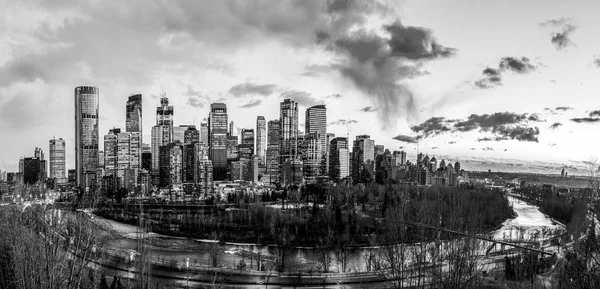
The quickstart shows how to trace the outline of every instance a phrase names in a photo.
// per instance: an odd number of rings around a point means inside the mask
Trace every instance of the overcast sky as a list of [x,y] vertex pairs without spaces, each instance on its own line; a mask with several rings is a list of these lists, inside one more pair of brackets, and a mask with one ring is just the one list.
[[144,141],[148,144],[160,93],[159,77],[175,110],[175,124],[199,124],[206,116],[211,102],[226,102],[230,119],[240,128],[253,128],[259,114],[271,121],[279,116],[278,103],[286,97],[299,101],[301,130],[304,123],[304,109],[315,104],[327,104],[328,131],[340,136],[366,134],[391,150],[405,149],[412,158],[418,147],[421,152],[458,159],[474,159],[508,163],[552,163],[551,168],[563,166],[584,168],[584,162],[600,154],[598,147],[600,123],[600,16],[600,1],[393,1],[385,2],[351,1],[21,1],[0,0],[0,156],[10,171],[17,170],[19,156],[33,156],[34,147],[39,146],[48,154],[48,140],[54,136],[67,139],[67,168],[74,167],[74,87],[82,85],[98,86],[100,93],[100,139],[111,127],[125,127],[125,101],[130,94],[143,93]]

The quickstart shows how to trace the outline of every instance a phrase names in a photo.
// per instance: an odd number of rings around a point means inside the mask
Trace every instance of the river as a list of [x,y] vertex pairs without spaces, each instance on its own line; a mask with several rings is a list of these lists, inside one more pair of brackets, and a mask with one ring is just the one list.
[[[564,230],[564,226],[540,212],[537,207],[515,198],[507,197],[518,217],[504,221],[501,228],[490,234],[496,240],[505,240],[513,242],[526,241],[537,241],[547,239],[551,232]],[[191,265],[195,263],[205,266],[212,264],[207,247],[207,240],[197,240],[177,238],[173,238],[166,236],[153,236],[159,243],[163,243],[167,246],[160,246],[148,245],[148,251],[152,259],[170,262],[185,263],[188,258]],[[222,253],[219,258],[218,264],[232,269],[242,258],[239,253],[243,251],[257,253],[273,258],[277,253],[277,247],[252,244],[226,243],[222,245]],[[111,240],[104,246],[115,249],[135,250],[138,242],[135,238],[136,227],[97,217],[93,218],[95,223],[109,224],[112,229],[120,233],[123,237]],[[288,251],[286,258],[292,262],[288,265],[301,270],[318,267],[322,258],[323,251],[313,248],[296,247]],[[371,247],[358,247],[347,250],[346,254],[347,258],[346,272],[361,272],[369,270],[366,259],[377,250]],[[331,260],[329,271],[339,272],[342,267],[337,257],[339,252],[332,250],[328,253]],[[245,259],[249,269],[250,260]],[[256,269],[256,261],[252,269]],[[267,267],[273,263],[267,262]]]

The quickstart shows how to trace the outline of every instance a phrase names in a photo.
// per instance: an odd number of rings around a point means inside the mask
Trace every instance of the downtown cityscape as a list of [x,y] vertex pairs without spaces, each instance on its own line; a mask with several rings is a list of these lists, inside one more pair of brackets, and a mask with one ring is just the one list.
[[485,3],[474,0],[442,1],[347,0],[155,1],[0,1],[0,85],[0,289],[39,288],[224,288],[600,288],[600,163],[597,145],[600,117],[598,40],[586,36],[600,32],[600,22],[594,14],[600,3],[524,2]]

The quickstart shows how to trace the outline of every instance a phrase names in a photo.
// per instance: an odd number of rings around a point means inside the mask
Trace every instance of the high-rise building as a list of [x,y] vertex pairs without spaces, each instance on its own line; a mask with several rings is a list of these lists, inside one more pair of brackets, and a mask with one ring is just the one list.
[[375,168],[374,155],[374,140],[371,140],[369,135],[358,135],[356,139],[353,144],[352,161],[352,177],[354,183],[364,183],[371,182],[375,180],[375,176],[374,172]]
[[212,192],[213,182],[213,169],[212,162],[208,159],[208,155],[198,160],[198,170],[197,183],[198,193],[201,195],[205,195]]
[[263,167],[266,163],[267,136],[267,124],[264,116],[258,116],[256,124],[256,154],[259,159],[259,165]]
[[308,133],[304,135],[301,149],[299,144],[299,152],[301,152],[303,164],[303,170],[304,176],[308,179],[314,179],[320,175],[322,171],[323,159],[324,155],[322,154],[321,141],[324,138],[319,131],[315,131],[317,132]]
[[200,141],[203,142],[208,145],[209,143],[208,130],[209,132],[208,126],[208,122],[206,118],[205,117],[201,123],[200,132]]
[[318,161],[321,167],[317,173],[325,173],[326,158],[327,152],[326,153],[327,141],[327,128],[326,105],[316,105],[311,107],[306,110],[305,127],[305,134],[307,135],[318,132],[320,137],[318,141],[319,141],[319,145],[314,147],[319,148],[320,159],[319,157]]
[[347,138],[343,137],[337,137],[332,139],[330,143],[330,151],[329,155],[330,157],[329,164],[330,166],[329,171],[331,179],[338,182],[349,175],[349,157],[348,142]]
[[104,167],[106,176],[114,175],[113,179],[118,181],[118,187],[122,187],[129,190],[136,185],[137,176],[142,167],[141,158],[141,136],[139,132],[124,132],[117,128],[112,128],[104,138]]
[[95,87],[85,86],[75,87],[75,156],[76,178],[76,186],[85,188],[89,187],[96,182],[96,170],[98,166],[99,156],[98,157],[99,139],[98,123],[99,121],[99,90]]
[[56,179],[56,183],[64,183],[67,181],[66,176],[66,164],[65,155],[66,157],[65,148],[66,150],[65,142],[62,138],[56,139],[54,138],[49,141],[49,155],[50,153],[49,162],[49,177]]
[[268,122],[267,150],[266,155],[266,174],[264,182],[266,183],[273,184],[279,182],[280,168],[280,156],[279,158],[280,150],[280,120],[272,120]]
[[251,159],[254,154],[254,129],[242,129],[241,138],[242,138],[241,143],[238,147],[239,155],[240,153],[240,158],[244,158]]
[[236,126],[235,125],[234,121],[232,121],[229,123],[229,127],[228,134],[230,136],[238,136],[238,130]]
[[280,103],[280,164],[283,164],[285,160],[298,158],[297,151],[298,125],[298,105],[294,100],[286,99]]
[[236,160],[239,158],[238,145],[239,145],[237,136],[228,136],[227,147],[227,159],[230,160]]
[[289,158],[283,163],[281,171],[282,177],[281,182],[283,186],[292,185],[300,185],[303,181],[303,163],[300,159]]
[[183,144],[185,143],[185,133],[190,126],[188,125],[180,125],[178,126],[174,126],[173,129],[173,137],[172,142],[179,142]]
[[37,157],[29,157],[24,159],[24,163],[23,182],[26,184],[34,184],[38,183],[43,184],[46,180],[45,175],[45,161]]
[[329,169],[330,171],[330,147],[331,141],[335,138],[335,134],[333,133],[327,133],[326,136],[326,145],[323,149],[325,150],[325,154],[324,175],[326,175],[330,176]]
[[216,181],[222,181],[227,179],[227,129],[228,121],[227,108],[224,103],[213,103],[211,105],[208,122],[209,132],[208,136],[210,148],[209,155],[213,165],[213,179]]
[[457,160],[454,165],[454,169],[456,173],[456,174],[460,174],[461,166],[461,165]]
[[163,188],[174,188],[182,186],[183,168],[183,157],[182,144],[178,142],[179,143],[171,143],[160,147],[160,181],[159,186]]
[[159,185],[160,166],[160,147],[170,144],[173,140],[173,117],[174,111],[173,106],[170,106],[168,98],[162,96],[160,105],[157,109],[156,115],[157,125],[152,127],[151,136],[152,169],[151,174],[152,183],[155,185]]
[[384,145],[375,145],[374,148],[374,156],[376,159],[376,156],[384,154],[385,150],[385,149]]
[[195,125],[189,125],[187,129],[184,133],[184,139],[183,143],[186,145],[191,144],[195,144],[200,142],[200,133],[197,129]]
[[126,132],[138,132],[142,134],[142,94],[136,94],[128,97],[128,100],[126,104]]

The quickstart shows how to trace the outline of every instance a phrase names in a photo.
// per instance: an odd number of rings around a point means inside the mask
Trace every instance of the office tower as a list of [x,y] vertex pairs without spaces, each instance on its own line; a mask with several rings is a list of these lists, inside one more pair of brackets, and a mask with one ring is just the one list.
[[28,157],[23,160],[24,166],[23,179],[23,183],[31,185],[38,183],[44,183],[45,181],[43,169],[45,166],[45,161],[42,160],[36,157]]
[[457,160],[454,165],[454,169],[457,174],[460,174],[461,166],[461,165]]
[[282,165],[281,173],[282,175],[281,183],[285,186],[292,185],[298,185],[302,183],[303,179],[303,163],[301,160],[293,158],[288,158]]
[[238,145],[239,145],[237,136],[228,136],[227,145],[227,159],[230,160],[236,160],[239,158]]
[[298,105],[294,100],[286,99],[280,103],[280,164],[283,164],[285,160],[297,158],[297,148],[298,126]]
[[137,177],[142,167],[141,152],[141,136],[139,132],[125,132],[118,128],[112,128],[104,138],[104,167],[106,176],[114,176],[114,180],[119,182],[114,184],[129,190],[136,186],[137,182]]
[[227,108],[224,103],[212,103],[210,110],[208,123],[209,133],[208,135],[210,148],[209,155],[213,165],[213,179],[216,181],[222,181],[227,179],[227,127],[228,121]]
[[384,145],[375,145],[374,148],[374,157],[375,157],[384,153],[385,152],[385,148]]
[[126,132],[138,132],[142,134],[142,94],[136,94],[128,97],[128,100],[126,104]]
[[432,157],[429,163],[429,169],[430,171],[434,171],[437,170],[437,163],[438,163],[436,158],[434,157]]
[[56,183],[62,183],[66,182],[66,171],[65,148],[66,150],[65,142],[62,138],[56,139],[54,138],[49,141],[49,162],[49,177],[56,179]]
[[442,169],[445,170],[446,168],[446,164],[445,160],[442,159],[442,160],[439,165],[439,169],[438,167],[434,167],[434,170]]
[[99,117],[99,90],[95,87],[85,86],[75,87],[75,156],[76,178],[76,186],[86,188],[96,181],[96,170],[98,166],[99,156],[98,157],[99,137],[98,125]]
[[171,143],[160,147],[159,156],[160,154],[160,181],[159,186],[162,188],[174,188],[178,187],[182,185],[183,169],[183,158],[182,143]]
[[24,171],[24,157],[20,157],[19,162],[19,172],[21,175]]
[[186,130],[190,127],[187,125],[181,125],[174,127],[173,128],[173,137],[172,142],[179,142],[182,144],[186,143],[185,142],[185,134]]
[[143,153],[142,151],[142,164],[141,168],[149,172],[152,170],[152,153],[148,151],[144,151]]
[[259,159],[259,165],[264,166],[266,163],[267,135],[266,126],[267,124],[265,118],[262,116],[258,116],[256,123],[256,154]]
[[384,150],[384,152],[376,156],[375,161],[376,164],[375,175],[376,182],[379,184],[386,184],[390,179],[394,179],[393,171],[393,157],[392,153],[388,150]]
[[272,120],[268,122],[267,148],[266,155],[266,172],[265,183],[273,184],[279,182],[280,168],[280,156],[279,158],[280,150],[280,120]]
[[230,136],[238,136],[238,129],[236,127],[233,120],[229,123],[229,127],[228,134]]
[[335,134],[331,133],[326,133],[326,138],[325,147],[323,148],[325,151],[325,157],[324,170],[321,174],[329,176],[331,174],[329,173],[330,167],[330,147],[331,141],[335,138]]
[[[203,143],[197,142],[194,143],[183,145],[183,176],[182,180],[183,184],[183,189],[186,194],[190,194],[197,195],[202,189],[200,186],[202,182],[200,178],[202,175],[200,171],[204,169],[201,166],[207,162],[200,162],[200,160],[207,160],[208,156],[207,152],[209,147]],[[212,169],[211,171],[211,183],[212,181]]]
[[319,141],[319,145],[320,151],[321,157],[319,160],[320,164],[322,167],[318,173],[325,172],[326,170],[324,166],[327,164],[325,159],[327,154],[326,150],[327,146],[327,128],[326,105],[316,105],[307,109],[305,115],[305,134],[307,135],[318,132],[320,137]]
[[303,137],[302,146],[300,146],[300,140],[299,143],[299,152],[301,152],[303,164],[303,170],[305,178],[313,179],[317,177],[321,174],[322,170],[323,160],[324,154],[322,153],[323,149],[321,147],[323,137],[319,131],[315,131],[317,132],[308,133]]
[[354,183],[365,183],[374,181],[375,177],[374,173],[375,165],[373,157],[374,157],[374,140],[371,140],[369,135],[358,135],[356,139],[353,144],[352,169],[352,177]]
[[423,161],[423,155],[422,153],[418,153],[417,156],[417,166],[421,166]]
[[37,147],[36,147],[34,151],[34,157],[40,159],[40,160],[44,160],[44,154],[42,149]]
[[205,117],[201,123],[200,132],[200,141],[203,142],[208,145],[209,143],[208,130],[209,132],[208,126],[208,122],[206,118]]
[[205,195],[212,192],[213,182],[213,169],[212,162],[206,157],[202,158],[198,160],[198,171],[197,182],[198,194]]
[[254,129],[242,129],[241,136],[241,142],[239,146],[238,144],[238,150],[240,158],[242,158],[251,159],[254,154]]
[[329,154],[330,158],[329,163],[330,167],[329,170],[331,179],[337,182],[349,175],[349,156],[348,143],[347,138],[343,137],[337,137],[332,139],[330,143],[330,152]]
[[183,143],[186,145],[191,144],[195,144],[200,142],[200,133],[197,129],[195,125],[189,125],[185,131],[184,134],[184,139]]
[[151,136],[151,141],[152,170],[151,172],[152,182],[155,186],[159,184],[160,158],[160,147],[168,144],[173,141],[173,117],[174,111],[173,106],[170,106],[168,98],[162,97],[160,102],[161,106],[157,107],[156,117],[157,125],[152,127]]

